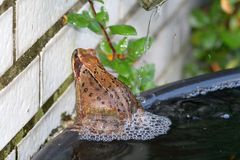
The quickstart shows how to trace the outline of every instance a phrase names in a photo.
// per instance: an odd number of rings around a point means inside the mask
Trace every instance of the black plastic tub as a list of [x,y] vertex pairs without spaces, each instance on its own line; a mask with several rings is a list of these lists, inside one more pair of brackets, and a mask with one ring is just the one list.
[[114,160],[130,160],[134,159],[143,160],[159,159],[163,160],[190,159],[217,159],[227,159],[234,160],[240,158],[240,69],[227,70],[215,73],[204,75],[189,79],[179,81],[150,90],[141,94],[140,98],[145,109],[155,114],[167,116],[173,121],[170,132],[167,134],[148,141],[124,141],[102,142],[94,142],[79,140],[77,133],[69,130],[65,130],[53,140],[48,143],[34,156],[33,160],[105,160],[109,159]]

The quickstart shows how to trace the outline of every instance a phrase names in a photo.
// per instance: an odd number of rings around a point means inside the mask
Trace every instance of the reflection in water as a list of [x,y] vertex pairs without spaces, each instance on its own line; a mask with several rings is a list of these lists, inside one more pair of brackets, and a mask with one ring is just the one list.
[[[34,160],[135,160],[133,159],[142,160],[217,160],[236,160],[240,158],[240,88],[236,89],[227,89],[186,99],[175,99],[155,104],[149,111],[159,115],[167,115],[174,121],[173,126],[168,135],[163,135],[148,141],[115,141],[108,143],[83,141],[78,139],[79,135],[75,132],[65,131],[53,141],[45,147],[35,156]],[[225,118],[227,114],[229,117]]]
[[109,142],[111,143],[103,142],[90,142],[86,141],[84,142],[79,144],[75,146],[74,145],[73,151],[72,160],[83,160],[81,159],[88,160],[105,160],[110,158],[116,155],[120,154],[126,150],[127,150],[128,146],[127,143],[121,142]]
[[123,142],[125,141],[118,142],[114,141],[116,142],[109,143],[93,142],[89,142],[83,143],[75,148],[74,148],[72,160],[112,160],[129,159],[145,160],[147,159],[148,151],[148,145],[143,143],[129,142]]

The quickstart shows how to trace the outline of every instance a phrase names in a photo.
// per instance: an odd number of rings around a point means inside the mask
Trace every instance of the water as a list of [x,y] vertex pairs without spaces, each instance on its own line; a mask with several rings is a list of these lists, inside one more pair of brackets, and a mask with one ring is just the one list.
[[93,142],[78,140],[78,134],[76,133],[65,131],[62,135],[58,137],[47,147],[39,153],[40,159],[38,156],[35,160],[39,159],[64,160],[131,160],[135,159],[140,160],[213,160],[235,160],[240,159],[240,87],[233,89],[225,89],[185,99],[175,99],[155,104],[149,111],[154,112],[155,114],[168,116],[173,122],[170,132],[166,135],[163,135],[151,140],[145,141],[136,141],[132,140],[128,141],[114,141],[109,143],[97,142]]

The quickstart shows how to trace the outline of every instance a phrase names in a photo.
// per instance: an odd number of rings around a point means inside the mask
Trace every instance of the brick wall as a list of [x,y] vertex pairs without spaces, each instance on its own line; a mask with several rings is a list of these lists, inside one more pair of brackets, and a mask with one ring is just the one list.
[[[87,48],[95,48],[100,40],[100,37],[85,29],[77,30],[69,26],[64,26],[61,19],[63,15],[70,11],[80,11],[89,7],[83,1],[71,0],[0,0],[0,159],[18,160],[28,160],[39,148],[45,141],[52,131],[61,124],[61,113],[73,114],[75,99],[70,57],[73,50],[78,47]],[[155,40],[151,50],[135,65],[140,66],[143,62],[155,63],[157,71],[155,79],[158,84],[161,84],[177,80],[181,78],[181,68],[185,54],[189,51],[188,43],[189,27],[187,21],[187,16],[189,11],[190,5],[187,0],[170,0],[160,8],[159,13],[153,19],[151,25],[151,35],[153,35]],[[105,0],[106,7],[110,15],[110,24],[114,24],[119,22],[134,25],[137,29],[139,36],[145,36],[147,31],[147,25],[151,12],[146,12],[138,6],[136,0]]]

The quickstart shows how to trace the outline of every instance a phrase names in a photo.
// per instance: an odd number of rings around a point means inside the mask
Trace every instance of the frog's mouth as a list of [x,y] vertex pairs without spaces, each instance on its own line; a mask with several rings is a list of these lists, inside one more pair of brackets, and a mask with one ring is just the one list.
[[72,65],[73,69],[74,75],[76,78],[80,77],[80,73],[82,65],[83,65],[78,56],[78,50],[77,49],[73,52],[72,59],[72,63],[73,67]]

